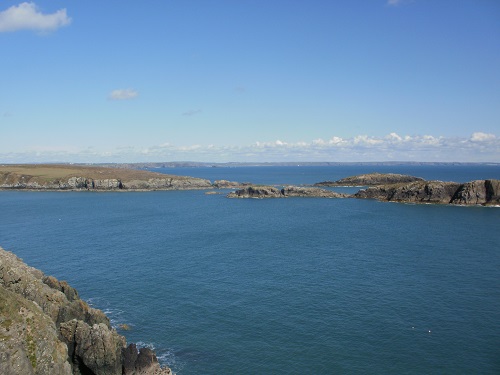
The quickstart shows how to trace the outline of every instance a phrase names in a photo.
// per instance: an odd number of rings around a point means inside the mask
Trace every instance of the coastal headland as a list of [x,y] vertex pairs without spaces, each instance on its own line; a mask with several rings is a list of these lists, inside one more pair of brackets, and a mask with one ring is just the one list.
[[154,352],[147,348],[137,349],[135,344],[126,345],[126,339],[111,326],[109,318],[101,311],[91,307],[79,297],[78,292],[64,281],[59,280],[25,264],[22,260],[12,253],[0,248],[0,373],[7,375],[21,374],[44,375],[173,375],[169,368],[160,366]]
[[19,190],[81,190],[104,191],[113,191],[175,190],[202,189],[212,188],[211,182],[207,180],[193,177],[168,175],[160,173],[131,169],[64,164],[27,164],[25,165],[0,165],[0,189]]

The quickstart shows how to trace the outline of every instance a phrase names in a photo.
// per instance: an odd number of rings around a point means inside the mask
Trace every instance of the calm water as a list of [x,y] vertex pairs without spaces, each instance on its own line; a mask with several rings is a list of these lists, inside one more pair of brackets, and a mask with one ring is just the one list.
[[[74,285],[84,299],[107,312],[115,325],[127,323],[133,330],[124,332],[128,340],[155,347],[162,362],[171,366],[177,374],[333,374],[337,373],[402,374],[499,374],[500,363],[500,208],[393,204],[366,200],[332,199],[230,200],[221,195],[205,195],[203,191],[116,193],[0,192],[0,245],[22,257],[26,262]],[[500,178],[500,167],[459,167],[344,167],[198,168],[163,170],[167,173],[262,183],[310,183],[373,171],[409,173],[432,179],[464,181],[481,178]]]

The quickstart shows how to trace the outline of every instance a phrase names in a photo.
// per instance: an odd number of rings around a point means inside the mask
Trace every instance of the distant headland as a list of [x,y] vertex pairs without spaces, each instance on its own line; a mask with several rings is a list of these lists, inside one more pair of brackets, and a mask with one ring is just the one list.
[[[316,183],[313,187],[295,186],[258,186],[247,182],[243,183],[223,180],[210,181],[205,179],[186,176],[171,175],[138,169],[132,169],[130,164],[108,166],[75,164],[25,164],[23,165],[0,165],[0,190],[69,191],[145,191],[166,190],[229,189],[235,190],[226,195],[230,198],[280,198],[299,197],[376,199],[382,201],[466,205],[500,205],[500,180],[492,179],[471,181],[466,183],[434,181],[427,181],[419,177],[390,173],[372,173],[348,177],[335,181],[325,181]],[[338,193],[324,188],[351,186],[368,187],[353,194]],[[134,164],[135,168],[141,168],[144,166]]]

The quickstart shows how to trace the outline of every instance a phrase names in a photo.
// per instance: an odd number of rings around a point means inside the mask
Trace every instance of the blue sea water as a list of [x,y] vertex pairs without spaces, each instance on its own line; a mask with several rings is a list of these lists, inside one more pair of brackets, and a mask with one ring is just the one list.
[[[500,209],[496,208],[383,203],[369,200],[296,198],[269,200],[231,200],[222,195],[206,195],[204,191],[121,192],[25,192],[1,191],[0,196],[0,245],[24,259],[27,263],[68,282],[79,290],[81,297],[110,314],[113,325],[128,324],[133,330],[120,332],[130,341],[155,348],[162,363],[167,364],[179,375],[198,374],[339,374],[499,374],[500,366]],[[500,178],[499,166],[428,166],[368,167],[264,167],[164,169],[165,173],[272,184],[307,184],[371,171],[407,173],[430,179],[465,181],[482,178]]]

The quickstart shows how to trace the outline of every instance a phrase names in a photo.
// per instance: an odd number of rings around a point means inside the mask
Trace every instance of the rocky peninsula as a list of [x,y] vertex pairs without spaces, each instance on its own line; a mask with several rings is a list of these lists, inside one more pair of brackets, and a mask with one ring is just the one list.
[[64,281],[60,281],[51,276],[45,276],[40,270],[30,267],[12,253],[0,248],[0,373],[6,375],[147,375],[172,375],[171,369],[160,366],[154,352],[147,348],[137,349],[135,344],[126,345],[126,340],[113,329],[107,316],[101,311],[91,307],[79,297],[78,292]]
[[434,181],[418,181],[407,183],[402,183],[388,184],[370,187],[359,191],[352,196],[355,198],[362,198],[375,199],[383,201],[414,203],[428,203],[441,204],[464,205],[500,205],[500,180],[490,179],[492,180],[478,180],[465,183]]
[[119,168],[88,166],[64,164],[31,164],[27,165],[0,165],[0,189],[7,190],[34,190],[99,191],[121,191],[168,190],[205,189],[213,187],[210,181],[203,179],[184,176],[178,176],[146,171]]

